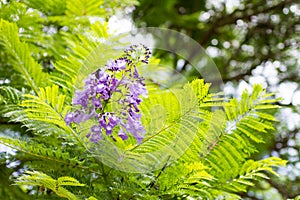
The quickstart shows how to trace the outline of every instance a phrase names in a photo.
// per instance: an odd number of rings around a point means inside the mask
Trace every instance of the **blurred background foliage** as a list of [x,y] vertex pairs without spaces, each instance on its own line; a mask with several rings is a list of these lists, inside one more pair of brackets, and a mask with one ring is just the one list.
[[[139,0],[140,5],[136,7],[132,15],[135,25],[140,28],[151,27],[162,27],[182,32],[197,41],[213,59],[221,73],[224,84],[224,91],[227,95],[238,96],[241,90],[255,83],[261,83],[268,91],[277,92],[283,99],[279,104],[283,107],[278,113],[274,113],[280,120],[277,126],[275,137],[270,139],[261,148],[263,153],[255,156],[260,157],[277,156],[289,161],[287,168],[279,169],[280,177],[273,177],[269,180],[257,183],[257,187],[242,196],[246,199],[283,199],[292,198],[300,193],[300,163],[299,159],[300,141],[300,90],[299,86],[300,82],[300,0],[216,0],[212,1],[204,0],[166,0],[162,1],[152,0]],[[197,74],[195,68],[191,67],[188,61],[184,61],[178,56],[157,51],[155,55],[163,60],[169,60],[169,64],[181,73],[191,76]]]
[[[53,63],[70,51],[70,40],[79,41],[80,34],[88,30],[92,21],[108,22],[116,16],[127,18],[131,22],[138,28],[153,27],[164,27],[184,33],[198,42],[214,60],[222,76],[226,95],[238,96],[243,89],[254,83],[262,83],[269,92],[277,92],[283,99],[280,104],[283,108],[277,113],[273,113],[279,118],[274,139],[269,137],[268,142],[260,147],[263,153],[255,156],[259,158],[273,156],[277,156],[289,161],[287,167],[279,170],[280,177],[273,177],[268,180],[257,183],[256,187],[247,193],[241,194],[246,199],[283,199],[292,198],[300,194],[300,162],[299,158],[300,140],[300,90],[299,86],[300,80],[300,0],[216,0],[212,1],[198,0],[136,0],[93,0],[89,1],[79,0],[30,0],[18,1],[0,0],[0,18],[17,23],[21,40],[30,45],[31,55],[43,66],[43,70],[49,72],[55,71]],[[26,84],[12,67],[13,58],[7,55],[0,43],[0,85],[10,85],[21,90],[26,88]],[[154,55],[186,76],[199,76],[188,62],[171,53],[156,51]],[[0,154],[1,163],[0,174],[1,187],[0,192],[13,195],[10,199],[19,199],[23,191],[5,192],[8,188],[2,186],[11,184],[8,178],[15,169],[5,161],[6,151],[2,150]],[[19,124],[10,124],[5,118],[0,118],[0,134],[24,134]]]

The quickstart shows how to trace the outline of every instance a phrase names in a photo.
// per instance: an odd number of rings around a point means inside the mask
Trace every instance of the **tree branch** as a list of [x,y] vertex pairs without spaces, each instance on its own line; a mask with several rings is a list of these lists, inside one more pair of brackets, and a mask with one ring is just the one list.
[[[249,19],[251,16],[256,15],[261,13],[265,13],[271,11],[275,9],[289,5],[293,3],[299,2],[299,0],[285,0],[273,6],[262,9],[259,9],[259,8],[264,2],[262,4],[258,4],[252,7],[249,6],[249,7],[243,10],[239,10],[239,9],[236,10],[232,13],[226,16],[221,15],[215,19],[210,28],[206,33],[198,42],[202,45],[206,44],[213,33],[218,29],[226,25],[234,23],[239,19]],[[257,9],[258,10],[253,11],[253,9]]]

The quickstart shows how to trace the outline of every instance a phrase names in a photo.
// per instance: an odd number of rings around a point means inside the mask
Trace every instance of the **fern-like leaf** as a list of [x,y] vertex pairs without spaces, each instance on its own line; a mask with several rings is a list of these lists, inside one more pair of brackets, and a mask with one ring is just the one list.
[[273,170],[273,167],[280,167],[285,166],[287,161],[285,161],[279,158],[273,157],[271,157],[266,159],[257,161],[249,160],[246,161],[242,166],[239,171],[239,173],[238,177],[228,181],[222,186],[221,186],[223,190],[226,190],[230,192],[238,192],[242,191],[245,192],[248,186],[254,186],[253,180],[268,179],[268,178],[263,172],[267,171],[277,175]]
[[1,105],[1,103],[6,105],[11,104],[16,104],[20,103],[22,94],[22,92],[12,87],[8,86],[0,86],[0,103]]
[[79,0],[73,1],[75,0],[70,0],[68,1],[67,2],[67,6],[66,15],[85,16],[91,16],[96,15],[100,16],[104,14],[105,12],[104,8],[101,7],[102,4],[103,6],[104,0],[91,0],[93,1],[85,0]]
[[68,55],[54,64],[55,68],[58,71],[51,74],[51,82],[63,88],[70,93],[73,94],[75,88],[81,88],[85,78],[91,73],[105,65],[107,60],[108,60],[122,54],[121,50],[113,49],[116,38],[109,41],[107,41],[109,35],[107,30],[108,28],[106,23],[103,24],[98,22],[91,25],[91,30],[83,35],[78,35],[79,40],[70,40],[66,39],[72,51],[68,53]]
[[84,169],[89,171],[88,167],[83,165],[85,161],[78,161],[77,157],[78,155],[71,156],[70,153],[64,150],[56,149],[55,147],[51,146],[47,146],[40,144],[36,142],[20,140],[20,139],[1,136],[0,139],[0,143],[15,150],[26,154],[35,159],[37,159],[41,161],[47,161],[74,167],[74,166],[78,166],[79,168]]
[[42,67],[31,57],[29,48],[27,44],[20,41],[18,34],[18,27],[13,23],[8,22],[4,20],[0,20],[0,42],[13,59],[12,60],[14,69],[21,74],[21,77],[25,80],[27,85],[33,90],[37,93],[38,91],[38,87],[44,86],[47,82],[47,74],[42,71]]
[[55,192],[59,197],[66,198],[70,200],[77,200],[78,198],[72,193],[68,190],[61,186],[84,186],[84,184],[79,183],[75,178],[69,177],[60,177],[56,180],[49,176],[41,172],[35,171],[26,171],[23,175],[18,178],[15,182],[16,185],[25,185],[38,186],[42,186]]

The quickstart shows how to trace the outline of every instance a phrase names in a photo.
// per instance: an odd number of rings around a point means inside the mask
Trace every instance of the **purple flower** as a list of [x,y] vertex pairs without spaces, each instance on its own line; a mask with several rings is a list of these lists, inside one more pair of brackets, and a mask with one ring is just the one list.
[[121,129],[120,129],[118,133],[118,136],[123,140],[127,140],[128,138],[128,137],[125,132]]
[[98,108],[102,109],[102,107],[101,100],[98,98],[94,97],[92,100],[92,104],[96,107],[94,108]]
[[119,120],[118,117],[115,116],[111,113],[106,113],[101,116],[99,116],[99,122],[100,126],[106,130],[106,134],[108,135],[112,134],[112,132],[113,128],[119,124]]
[[107,62],[107,64],[106,65],[109,70],[115,71],[117,71],[113,69],[115,69],[115,60],[111,59]]
[[91,132],[98,134],[102,133],[101,132],[101,127],[96,125],[95,125],[91,128]]
[[111,135],[112,133],[112,127],[109,125],[108,125],[105,127],[106,131],[106,135]]
[[92,84],[94,80],[94,74],[90,74],[92,75],[89,75],[85,81],[85,86],[87,86]]
[[95,88],[96,93],[100,93],[104,91],[106,89],[106,85],[102,84],[104,83],[100,83],[96,85]]
[[69,125],[73,122],[79,124],[81,122],[83,122],[87,120],[93,116],[94,114],[93,110],[91,113],[87,114],[83,111],[76,110],[78,111],[72,112],[67,114],[64,119],[67,125]]
[[151,53],[149,49],[149,48],[145,47],[147,46],[141,45],[132,45],[127,49],[125,50],[126,56],[128,60],[129,63],[136,62],[143,62],[147,64],[148,64]]
[[89,92],[86,90],[82,90],[84,91],[78,91],[75,93],[75,97],[73,98],[72,103],[74,105],[80,105],[85,108],[87,108],[88,104],[88,100]]
[[93,108],[89,113],[85,113],[84,117],[82,118],[82,122],[84,122],[91,118],[91,117],[95,116],[95,111]]
[[110,86],[110,90],[113,91],[114,91],[119,83],[118,79],[114,78],[112,78],[111,81]]
[[107,66],[109,70],[114,71],[118,71],[126,69],[126,65],[127,63],[125,59],[120,58],[116,60],[109,60],[106,66]]
[[141,95],[143,95],[145,98],[148,94],[148,92],[146,88],[144,88],[146,87],[138,83],[134,83],[129,86],[130,91],[134,98],[138,98]]
[[93,134],[90,139],[90,141],[95,142],[93,143],[98,143],[101,139],[102,141],[102,137],[101,134]]
[[111,116],[108,116],[109,125],[113,127],[114,127],[119,123],[119,119],[115,116],[113,115],[109,115]]
[[68,113],[65,117],[64,120],[68,126],[73,122],[74,122],[74,113],[70,112],[72,113]]
[[103,70],[105,69],[100,69],[102,70],[98,70],[95,75],[97,79],[100,83],[104,83],[105,84],[109,82],[109,80],[110,76]]
[[129,108],[128,113],[133,119],[138,120],[141,118],[141,114],[135,113],[138,112],[139,112],[139,110],[137,111],[136,109],[136,112],[131,109],[133,108]]
[[[129,49],[125,50],[125,55],[115,60],[109,60],[105,66],[88,76],[85,82],[84,90],[76,92],[71,104],[80,106],[81,107],[74,112],[68,113],[65,117],[65,121],[67,125],[74,123],[78,124],[87,120],[94,116],[98,123],[93,126],[87,136],[91,141],[96,143],[102,139],[101,131],[105,131],[106,135],[110,135],[114,139],[114,130],[118,131],[118,136],[124,140],[131,134],[140,144],[144,136],[145,130],[141,122],[141,115],[139,106],[142,101],[141,96],[146,97],[148,93],[143,79],[139,74],[136,65],[140,62],[147,63],[151,53],[148,48],[142,45],[132,45]],[[108,108],[107,104],[116,101],[121,105],[121,109],[118,111],[108,112]]]
[[142,140],[144,137],[145,130],[140,120],[136,120],[129,115],[128,116],[128,120],[124,127],[127,131],[128,132],[132,133],[132,134],[139,144],[143,141]]
[[125,70],[126,68],[126,64],[127,64],[126,60],[121,58],[122,59],[117,59],[116,61],[116,65],[119,70]]
[[142,80],[142,79],[139,74],[135,65],[134,68],[133,77],[138,80]]
[[96,125],[95,124],[92,128],[91,126],[90,132],[85,136],[89,138],[92,134],[92,138],[91,136],[90,141],[94,142],[95,143],[99,142],[102,138],[101,133],[101,127],[100,127]]
[[84,121],[85,115],[84,113],[80,113],[78,110],[77,112],[75,112],[74,116],[73,120],[74,118],[74,122],[78,124],[82,121]]
[[105,115],[103,115],[99,117],[99,122],[100,126],[105,127],[106,127],[106,120]]

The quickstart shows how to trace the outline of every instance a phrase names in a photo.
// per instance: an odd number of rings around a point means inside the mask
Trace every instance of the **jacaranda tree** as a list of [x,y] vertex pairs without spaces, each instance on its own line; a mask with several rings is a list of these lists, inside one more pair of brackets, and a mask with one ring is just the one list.
[[256,144],[265,142],[265,138],[272,133],[276,120],[271,111],[277,109],[276,100],[259,85],[254,85],[252,91],[244,91],[240,99],[227,99],[220,93],[210,92],[210,84],[201,79],[197,79],[173,88],[163,88],[146,78],[145,67],[153,68],[159,61],[151,56],[151,50],[142,44],[121,44],[118,37],[109,34],[105,22],[90,22],[91,16],[109,17],[112,7],[119,8],[135,4],[127,0],[124,5],[119,2],[74,0],[54,1],[39,1],[10,2],[1,5],[0,40],[2,71],[9,70],[15,76],[7,75],[8,83],[0,85],[1,99],[1,119],[4,123],[22,127],[19,132],[1,134],[0,143],[12,149],[12,153],[1,155],[1,184],[0,195],[1,199],[174,199],[196,198],[201,199],[239,199],[239,193],[255,185],[255,181],[268,178],[267,173],[275,173],[272,168],[286,165],[286,161],[273,157],[254,161],[251,156],[258,150]]

